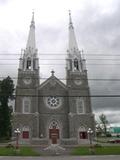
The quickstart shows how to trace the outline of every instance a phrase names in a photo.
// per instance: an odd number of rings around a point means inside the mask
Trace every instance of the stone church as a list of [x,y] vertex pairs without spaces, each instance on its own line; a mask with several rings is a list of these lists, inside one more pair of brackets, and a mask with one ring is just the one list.
[[69,13],[69,43],[67,52],[66,67],[66,84],[60,81],[55,75],[54,71],[51,71],[51,76],[46,80],[42,83],[39,82],[40,79],[39,74],[40,70],[39,65],[38,51],[36,47],[35,36],[35,28],[34,13],[33,13],[31,22],[30,27],[26,48],[20,58],[19,66],[18,71],[18,78],[17,83],[16,90],[15,111],[13,121],[13,130],[19,127],[20,131],[20,136],[21,142],[25,143],[40,144],[77,144],[86,142],[88,140],[88,136],[87,132],[90,127],[94,132],[94,114],[92,113],[89,87],[87,77],[87,72],[85,63],[85,59],[82,56],[81,52],[78,48],[77,42],[71,17],[71,13]]

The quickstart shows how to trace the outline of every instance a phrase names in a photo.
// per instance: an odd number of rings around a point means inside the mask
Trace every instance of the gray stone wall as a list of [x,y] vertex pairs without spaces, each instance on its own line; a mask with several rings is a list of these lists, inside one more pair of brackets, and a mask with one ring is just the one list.
[[39,116],[35,114],[14,114],[13,119],[13,125],[12,123],[13,127],[13,131],[17,128],[19,128],[22,133],[23,127],[29,127],[30,131],[30,138],[34,137],[38,137],[39,135],[39,130],[38,126],[39,120]]
[[42,133],[44,139],[45,138],[49,138],[49,129],[50,123],[54,120],[56,120],[58,123],[60,135],[60,138],[68,138],[69,136],[69,130],[68,126],[69,126],[68,120],[68,116],[64,114],[40,114],[40,123],[39,121],[40,127],[39,125],[40,129],[40,136]]
[[[69,108],[68,103],[67,90],[60,85],[61,84],[56,83],[56,85],[54,86],[51,85],[51,83],[47,83],[43,88],[40,88],[39,93],[39,106],[40,120],[40,135],[42,132],[43,136],[48,138],[49,136],[49,127],[50,123],[54,120],[57,121],[60,128],[60,137],[67,138],[68,138],[69,134],[68,116]],[[53,109],[46,105],[46,101],[48,96],[57,96],[61,98],[62,100],[61,106],[55,109],[55,108]]]
[[[93,131],[94,129],[94,116],[92,113],[90,100],[89,93],[89,89],[87,81],[85,82],[80,86],[76,86],[74,82],[74,75],[71,74],[73,81],[71,79],[69,85],[65,86],[64,84],[54,77],[51,76],[51,77],[38,87],[38,81],[34,80],[34,78],[33,79],[32,84],[26,86],[26,89],[21,79],[22,79],[24,74],[23,75],[20,71],[21,75],[19,75],[18,84],[16,90],[16,105],[15,110],[17,114],[14,115],[13,123],[13,127],[14,129],[19,127],[21,129],[25,126],[29,126],[30,130],[30,134],[31,142],[36,144],[41,143],[50,143],[49,134],[49,129],[50,123],[54,120],[57,122],[60,130],[60,138],[59,143],[64,144],[77,144],[78,142],[79,127],[85,127],[86,132],[88,128],[92,128]],[[57,108],[50,108],[46,103],[46,101],[49,96],[56,96],[61,97],[62,101],[61,105]],[[22,99],[26,96],[27,96],[28,94],[31,100],[31,109],[30,114],[23,114],[22,111]],[[77,115],[76,104],[76,99],[77,97],[81,97],[83,96],[84,98],[85,112],[86,113]],[[34,75],[30,75],[33,77],[37,77],[37,75],[32,74]],[[80,74],[76,76],[81,76]],[[39,138],[37,139],[34,138]]]
[[95,124],[94,119],[94,115],[92,114],[83,114],[77,115],[78,114],[71,116],[69,116],[69,133],[71,138],[76,137],[78,137],[78,132],[80,127],[85,127],[86,131],[90,128],[94,131],[95,128],[94,127]]

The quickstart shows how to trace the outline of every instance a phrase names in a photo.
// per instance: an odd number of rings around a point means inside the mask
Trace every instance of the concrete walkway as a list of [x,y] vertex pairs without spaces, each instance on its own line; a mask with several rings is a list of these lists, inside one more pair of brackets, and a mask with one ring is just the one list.
[[10,156],[8,157],[9,156],[5,157],[7,156],[2,157],[1,155],[0,160],[120,160],[120,156],[115,155],[117,156],[111,155],[113,156],[47,156],[33,157],[21,157],[17,156],[19,157],[14,156],[14,157]]
[[53,156],[58,155],[70,155],[72,150],[74,147],[62,147],[57,145],[53,146],[54,145],[45,147],[41,146],[36,146],[32,147],[34,151],[38,152],[40,155],[47,156],[52,156],[55,155]]

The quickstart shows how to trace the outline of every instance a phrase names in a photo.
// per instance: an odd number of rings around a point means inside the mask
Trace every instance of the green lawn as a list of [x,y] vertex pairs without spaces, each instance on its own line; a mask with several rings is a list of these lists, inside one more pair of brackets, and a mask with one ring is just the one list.
[[14,148],[12,148],[0,147],[0,156],[38,156],[40,155],[31,149],[33,148],[27,147],[21,147],[19,148],[21,149],[17,150]]
[[110,140],[112,140],[115,139],[113,140],[119,139],[120,139],[120,138],[116,137],[99,137],[95,140],[101,143],[106,143]]
[[[83,147],[82,145],[81,147],[77,147],[73,149],[71,154],[74,155],[120,155],[120,146],[109,146],[95,147],[94,150],[90,150],[90,147],[86,146]],[[16,150],[17,149],[13,148],[0,147],[0,156],[39,156],[39,154],[34,151],[31,147],[20,147],[20,149],[16,151]]]
[[94,155],[92,154],[99,155],[120,155],[120,146],[104,146],[100,147],[96,147],[93,149],[88,148],[90,147],[78,147],[73,149],[72,154],[73,155]]

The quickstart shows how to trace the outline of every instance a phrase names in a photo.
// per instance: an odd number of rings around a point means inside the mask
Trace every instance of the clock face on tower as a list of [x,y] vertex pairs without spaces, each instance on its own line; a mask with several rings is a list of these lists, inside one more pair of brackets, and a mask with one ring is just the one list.
[[28,85],[31,84],[32,81],[31,78],[28,77],[23,79],[24,84]]
[[82,80],[78,79],[75,79],[74,81],[75,85],[81,85],[82,84]]
[[54,96],[50,96],[45,98],[45,102],[48,107],[52,109],[55,109],[61,106],[62,102],[62,98],[60,97]]

